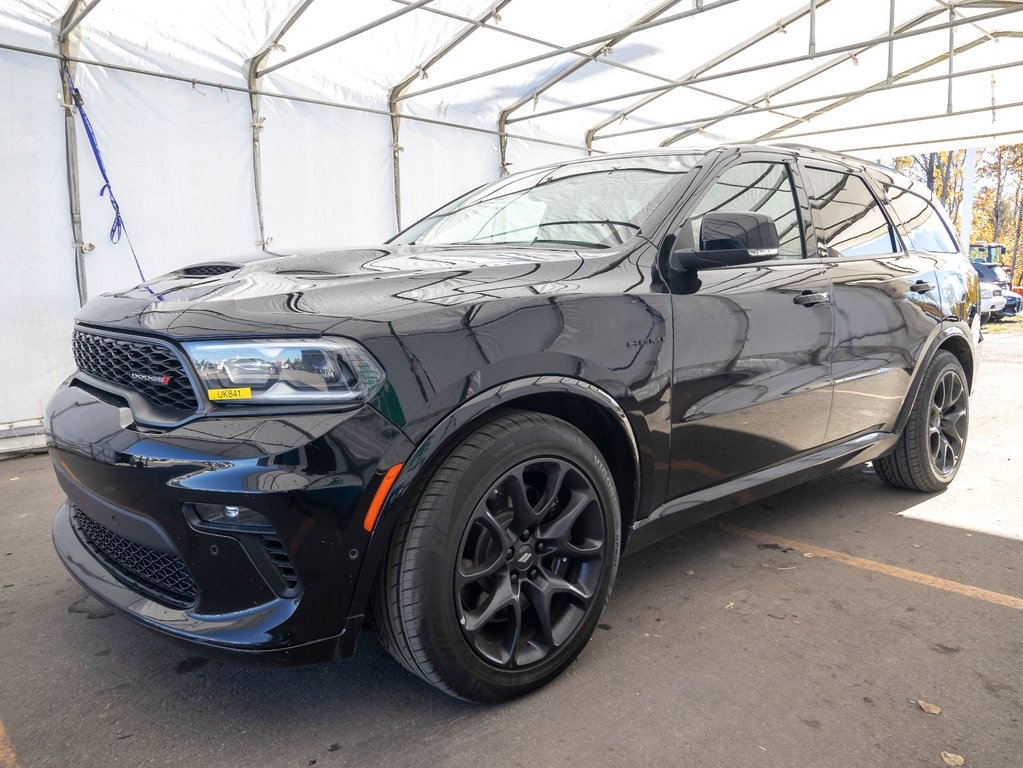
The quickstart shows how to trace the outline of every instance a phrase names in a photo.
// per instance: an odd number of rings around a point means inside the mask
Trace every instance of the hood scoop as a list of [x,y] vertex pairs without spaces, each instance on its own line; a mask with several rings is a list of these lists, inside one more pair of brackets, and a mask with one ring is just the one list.
[[194,277],[216,276],[239,270],[241,265],[237,264],[223,263],[208,263],[191,266],[178,270],[178,274]]

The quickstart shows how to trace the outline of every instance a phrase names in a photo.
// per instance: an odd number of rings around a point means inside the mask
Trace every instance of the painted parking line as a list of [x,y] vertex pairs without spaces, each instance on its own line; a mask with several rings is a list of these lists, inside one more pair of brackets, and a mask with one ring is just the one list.
[[714,522],[714,526],[725,532],[764,543],[773,544],[817,557],[831,560],[862,569],[879,573],[945,591],[970,597],[1006,607],[1023,610],[1023,598],[1017,597],[988,590],[895,566],[854,556],[840,552],[754,530],[748,529],[725,523]]
[[7,736],[5,727],[2,721],[0,721],[0,768],[19,768],[19,764],[16,757],[13,747]]

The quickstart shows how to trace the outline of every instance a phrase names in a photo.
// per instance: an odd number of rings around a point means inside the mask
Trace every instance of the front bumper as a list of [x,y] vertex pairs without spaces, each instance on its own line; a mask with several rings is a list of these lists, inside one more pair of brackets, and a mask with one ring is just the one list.
[[[53,538],[58,555],[72,576],[102,602],[132,619],[171,638],[199,645],[209,652],[223,651],[278,662],[299,664],[353,654],[362,619],[365,585],[379,556],[361,522],[384,470],[410,455],[413,446],[402,433],[370,406],[342,413],[207,417],[173,429],[158,431],[135,425],[127,408],[71,381],[60,388],[47,409],[46,427],[55,471],[68,499],[54,519]],[[191,512],[195,503],[241,505],[260,512],[273,529],[235,530],[207,526]]]

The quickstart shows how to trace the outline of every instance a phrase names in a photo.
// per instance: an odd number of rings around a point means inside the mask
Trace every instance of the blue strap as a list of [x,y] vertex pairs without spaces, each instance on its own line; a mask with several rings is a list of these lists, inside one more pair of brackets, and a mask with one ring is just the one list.
[[107,196],[114,212],[114,217],[110,230],[109,236],[111,243],[118,244],[123,234],[127,241],[137,269],[144,284],[146,279],[124,224],[120,209],[112,188],[93,127],[84,108],[84,101],[78,88],[75,86],[67,66],[65,64],[64,73],[72,99],[80,117],[92,149],[99,170],[103,179],[104,184],[100,191],[100,196]]

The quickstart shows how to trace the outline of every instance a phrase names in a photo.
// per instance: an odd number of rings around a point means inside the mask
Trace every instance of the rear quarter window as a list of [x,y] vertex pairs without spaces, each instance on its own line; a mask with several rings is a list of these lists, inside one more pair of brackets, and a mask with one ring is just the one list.
[[946,226],[943,218],[935,208],[932,202],[908,190],[885,186],[885,191],[893,210],[906,229],[909,247],[915,250],[942,253],[958,253],[959,249],[957,242]]

